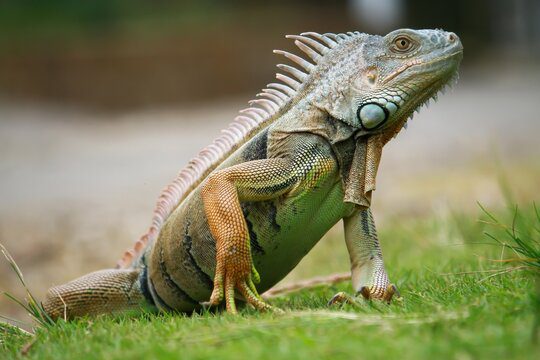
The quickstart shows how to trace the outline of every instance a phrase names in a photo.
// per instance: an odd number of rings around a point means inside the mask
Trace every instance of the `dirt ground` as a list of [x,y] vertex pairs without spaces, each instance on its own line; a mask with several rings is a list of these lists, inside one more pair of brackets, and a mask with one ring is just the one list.
[[[61,283],[86,272],[114,265],[119,256],[149,225],[152,210],[159,191],[197,151],[211,141],[245,104],[249,95],[191,108],[149,110],[119,115],[100,114],[28,103],[0,103],[0,240],[12,253],[39,298],[50,285]],[[502,206],[501,177],[509,183],[518,202],[529,203],[537,199],[540,180],[540,116],[537,107],[540,97],[540,67],[468,69],[457,86],[415,117],[408,127],[385,149],[373,206],[380,226],[397,217],[422,216],[459,209],[476,214],[477,200],[489,206]],[[22,290],[5,262],[0,258],[0,289],[22,296]],[[4,299],[0,299],[0,314],[19,315],[18,311]]]

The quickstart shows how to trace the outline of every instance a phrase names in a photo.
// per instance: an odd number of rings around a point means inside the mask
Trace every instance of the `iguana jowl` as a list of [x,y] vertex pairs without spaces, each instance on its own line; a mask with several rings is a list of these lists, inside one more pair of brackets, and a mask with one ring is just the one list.
[[288,37],[308,56],[308,60],[284,51],[275,51],[300,66],[277,65],[289,75],[276,74],[281,83],[271,83],[211,145],[201,151],[163,192],[158,201],[151,228],[121,260],[116,269],[101,270],[49,290],[42,306],[51,317],[72,317],[138,307],[145,302],[163,310],[194,311],[203,301],[216,306],[224,300],[228,311],[236,312],[235,297],[243,299],[258,309],[270,308],[258,294],[268,289],[289,273],[327,231],[340,219],[344,220],[346,244],[350,255],[353,287],[365,297],[390,300],[396,289],[389,283],[369,206],[383,146],[400,131],[414,111],[444,88],[456,75],[462,56],[462,46],[456,34],[437,30],[417,30],[403,29],[394,31],[383,37],[354,32],[343,34],[321,34],[310,32]]

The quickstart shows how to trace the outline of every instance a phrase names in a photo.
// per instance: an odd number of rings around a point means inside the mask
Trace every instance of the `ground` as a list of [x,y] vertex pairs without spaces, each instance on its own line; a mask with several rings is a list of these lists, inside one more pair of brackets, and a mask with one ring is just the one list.
[[[507,269],[504,265],[490,261],[506,255],[501,247],[471,243],[476,238],[482,239],[483,229],[498,234],[491,226],[465,219],[456,214],[448,218],[436,218],[412,221],[398,221],[381,232],[391,275],[404,296],[390,305],[362,302],[357,306],[328,307],[326,302],[337,291],[352,291],[347,281],[336,286],[322,286],[273,298],[270,303],[285,310],[285,314],[261,313],[244,308],[237,317],[221,313],[205,313],[193,316],[162,314],[131,314],[101,317],[60,324],[50,330],[39,330],[32,345],[27,345],[31,339],[22,335],[6,337],[5,353],[8,358],[22,358],[20,348],[28,349],[25,358],[54,359],[82,358],[86,359],[169,358],[195,359],[212,358],[236,359],[241,358],[262,359],[319,358],[346,359],[373,358],[406,358],[491,359],[495,358],[534,359],[540,357],[540,345],[532,342],[535,307],[533,275],[517,270],[501,274],[490,271]],[[332,254],[331,264],[325,267],[329,271],[347,261],[347,253],[341,249],[341,238],[331,236],[318,246],[302,266],[304,271],[318,267]]]
[[[135,314],[78,321],[38,332],[26,355],[31,358],[243,358],[366,358],[370,357],[441,358],[538,358],[539,348],[531,342],[535,310],[534,305],[535,288],[531,274],[517,270],[489,277],[508,265],[492,261],[510,255],[508,250],[495,245],[482,232],[497,231],[477,220],[482,217],[477,200],[511,223],[510,205],[516,203],[528,214],[534,200],[538,201],[540,123],[535,106],[540,94],[538,70],[517,72],[499,71],[500,77],[484,75],[496,73],[492,69],[468,71],[456,89],[416,116],[407,130],[385,148],[373,205],[389,274],[404,296],[389,306],[378,304],[327,308],[326,302],[337,290],[352,292],[348,281],[335,286],[323,286],[271,299],[271,303],[286,310],[285,314],[260,314],[246,308],[237,319],[225,314],[204,314],[195,316]],[[248,97],[186,109],[159,110],[119,115],[89,113],[33,104],[3,104],[0,108],[0,240],[13,254],[38,299],[50,285],[62,283],[89,271],[112,266],[125,248],[147,227],[157,193],[198,150],[211,140],[243,104]],[[283,282],[349,270],[348,259],[339,223]],[[30,340],[22,334],[3,335],[0,357],[21,357],[20,348]],[[0,261],[0,288],[21,297],[24,293],[6,263]],[[0,299],[0,313],[25,320],[24,314],[5,299]]]

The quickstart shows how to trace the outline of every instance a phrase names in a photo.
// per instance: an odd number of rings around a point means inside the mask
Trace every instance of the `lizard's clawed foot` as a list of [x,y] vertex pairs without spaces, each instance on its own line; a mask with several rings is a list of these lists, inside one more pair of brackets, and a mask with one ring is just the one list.
[[[368,300],[372,300],[372,299],[384,301],[389,304],[394,296],[395,295],[399,298],[401,297],[399,292],[394,284],[390,284],[385,288],[370,287],[364,286],[358,291],[357,295],[361,295],[364,299]],[[340,292],[335,295],[332,298],[328,303],[328,305],[341,304],[356,304],[357,300],[344,292]]]
[[356,300],[351,296],[348,294],[344,292],[339,292],[333,296],[326,305],[331,306],[337,304],[356,304]]
[[214,287],[209,302],[200,303],[204,306],[214,306],[218,305],[225,299],[227,311],[233,314],[237,314],[235,299],[235,291],[239,291],[247,303],[259,310],[278,310],[265,302],[258,293],[254,283],[260,282],[260,277],[254,266],[249,274],[244,274],[233,271],[227,271],[224,266],[218,265],[214,281]]
[[374,287],[368,288],[363,286],[358,293],[362,295],[366,300],[374,299],[384,301],[389,304],[395,294],[399,299],[401,296],[397,288],[394,284],[389,284],[386,288]]

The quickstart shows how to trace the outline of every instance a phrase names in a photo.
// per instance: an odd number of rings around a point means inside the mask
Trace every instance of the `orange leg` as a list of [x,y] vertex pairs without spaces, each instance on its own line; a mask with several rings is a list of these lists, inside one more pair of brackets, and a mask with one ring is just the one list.
[[209,305],[217,305],[225,298],[227,310],[232,313],[237,313],[234,299],[235,291],[239,291],[248,303],[260,310],[272,308],[262,300],[257,291],[254,283],[259,282],[259,277],[252,262],[249,234],[245,219],[241,208],[240,201],[260,201],[274,198],[288,191],[296,181],[291,169],[290,162],[284,159],[266,159],[243,163],[217,172],[209,176],[202,189],[202,198],[211,233],[216,240],[216,249],[217,257],[213,291],[209,301]]

